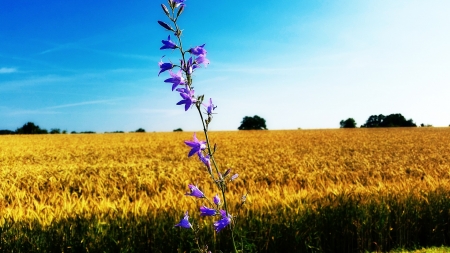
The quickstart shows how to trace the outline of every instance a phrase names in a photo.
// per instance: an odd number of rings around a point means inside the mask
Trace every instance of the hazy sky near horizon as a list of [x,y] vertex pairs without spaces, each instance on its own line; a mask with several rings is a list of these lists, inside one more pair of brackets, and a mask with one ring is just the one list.
[[[360,0],[258,1],[222,1],[186,0],[186,8],[178,23],[183,30],[183,44],[185,49],[205,43],[211,63],[207,68],[197,69],[194,74],[194,86],[197,94],[203,94],[217,105],[216,114],[210,126],[210,130],[236,130],[244,116],[258,115],[265,118],[268,129],[327,128],[338,128],[340,120],[352,117],[361,126],[370,115],[400,113],[418,124],[422,123],[448,127],[450,119],[450,1],[442,0],[416,1]],[[0,129],[14,130],[30,120],[45,129],[57,128],[70,131],[133,131],[141,127],[149,131],[171,131],[179,127],[192,131],[201,130],[201,124],[195,109],[185,112],[182,106],[175,105],[181,98],[164,80],[169,76],[167,72],[158,75],[161,56],[176,63],[179,58],[178,51],[158,50],[169,34],[157,24],[157,20],[167,21],[159,5],[165,1],[146,0],[126,1],[109,0],[85,1],[44,1],[0,0]]]

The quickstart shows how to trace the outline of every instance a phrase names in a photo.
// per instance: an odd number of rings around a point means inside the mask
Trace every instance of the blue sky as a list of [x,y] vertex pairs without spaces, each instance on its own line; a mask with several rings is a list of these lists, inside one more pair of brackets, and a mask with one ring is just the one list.
[[[320,0],[302,1],[221,1],[187,0],[185,10],[178,23],[183,30],[183,46],[187,48],[205,43],[211,63],[207,68],[197,69],[193,76],[196,93],[212,99],[218,107],[210,130],[236,130],[244,116],[258,115],[265,118],[268,129],[295,129],[338,128],[340,120],[352,117],[361,126],[370,115],[400,113],[416,122],[447,127],[450,123],[450,32],[450,1],[391,1],[383,0],[351,1]],[[175,104],[180,100],[179,94],[171,91],[171,85],[163,82],[168,76],[167,72],[158,76],[158,63],[162,55],[176,63],[180,59],[177,51],[159,50],[168,33],[157,24],[157,20],[166,20],[160,6],[162,2],[153,0],[119,1],[42,1],[2,0],[0,13],[0,129],[14,130],[30,120],[45,129],[57,128],[70,131],[133,131],[141,127],[149,131],[171,131],[176,128],[197,131],[202,127],[195,110],[185,111]]]

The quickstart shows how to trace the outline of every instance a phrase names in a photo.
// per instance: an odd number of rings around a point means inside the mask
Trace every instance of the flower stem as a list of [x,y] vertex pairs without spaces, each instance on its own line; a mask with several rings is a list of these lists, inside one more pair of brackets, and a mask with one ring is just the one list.
[[[217,165],[214,158],[213,153],[211,150],[210,142],[208,134],[207,126],[206,125],[200,108],[200,104],[198,103],[197,102],[196,106],[198,110],[201,120],[203,126],[203,130],[205,135],[206,141],[207,142],[208,154],[214,165],[215,170],[218,175],[219,180],[216,183],[222,194],[222,199],[223,197],[225,211],[227,217],[229,214],[228,208],[225,194],[226,190],[226,186],[223,180],[220,176],[220,173]],[[238,253],[237,252],[237,251],[234,238],[234,232],[233,234],[234,229],[232,227],[231,231],[231,235],[234,249],[234,252]]]

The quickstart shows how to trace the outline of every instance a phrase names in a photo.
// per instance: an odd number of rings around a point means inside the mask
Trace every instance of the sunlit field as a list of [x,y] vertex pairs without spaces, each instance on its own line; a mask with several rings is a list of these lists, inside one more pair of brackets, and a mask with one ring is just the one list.
[[[247,252],[278,252],[285,250],[297,252],[320,251],[340,251],[353,252],[450,245],[450,128],[399,128],[395,129],[362,129],[210,132],[210,139],[218,145],[215,157],[222,172],[229,168],[240,176],[235,182],[230,184],[228,197],[232,207],[238,204],[242,195],[248,193],[247,202],[242,209],[231,211],[237,218],[237,233],[241,238],[241,247]],[[191,139],[193,132],[171,133],[82,134],[54,135],[22,135],[0,136],[0,203],[1,249],[21,252],[45,250],[49,252],[112,252],[165,252],[188,251],[192,237],[188,231],[172,228],[187,209],[203,230],[205,243],[221,249],[227,249],[226,231],[217,236],[215,241],[210,241],[212,219],[198,217],[198,207],[202,203],[184,195],[190,183],[196,184],[210,197],[216,194],[204,168],[196,156],[188,158],[189,148],[182,141]]]

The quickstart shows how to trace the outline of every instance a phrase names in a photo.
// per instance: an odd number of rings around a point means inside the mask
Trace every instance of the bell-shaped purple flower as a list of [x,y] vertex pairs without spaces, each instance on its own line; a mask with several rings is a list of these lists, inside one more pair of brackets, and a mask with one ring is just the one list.
[[205,68],[206,66],[207,68],[207,66],[210,62],[206,57],[206,55],[201,55],[199,56],[195,59],[195,63],[198,64],[203,64]]
[[180,60],[181,62],[181,67],[183,71],[187,74],[191,75],[196,68],[198,68],[198,65],[193,61],[192,57],[190,57],[187,62]]
[[212,115],[213,114],[213,110],[214,110],[218,107],[213,105],[215,104],[212,103],[212,99],[210,97],[209,104],[207,105],[204,104],[202,105],[206,107],[206,111],[208,115]]
[[192,226],[189,221],[188,211],[186,211],[185,214],[184,218],[180,220],[180,222],[179,223],[174,226],[176,227],[180,227],[188,229],[191,229],[192,227]]
[[202,163],[206,165],[210,174],[212,173],[211,166],[210,156],[208,155],[204,156],[202,152],[197,152],[198,156]]
[[196,136],[196,133],[194,133],[193,137],[193,141],[184,141],[186,145],[187,145],[192,148],[188,155],[188,157],[189,157],[202,150],[206,149],[206,141],[199,141]]
[[203,216],[212,216],[216,215],[216,210],[214,209],[209,208],[205,206],[202,206],[198,209],[200,209],[200,215]]
[[231,223],[231,215],[227,215],[225,210],[220,210],[221,216],[222,214],[222,219],[219,220],[214,223],[214,225],[213,225],[216,232],[219,232]]
[[175,7],[176,8],[180,6],[180,5],[184,5],[185,0],[171,0],[171,3],[172,1]]
[[167,79],[163,82],[169,83],[172,83],[172,91],[179,85],[183,85],[185,84],[185,80],[182,74],[182,71],[180,70],[175,74],[171,71],[169,71],[169,73],[171,76],[172,77]]
[[163,72],[164,72],[173,68],[175,66],[171,63],[166,63],[162,62],[162,58],[165,56],[163,56],[160,61],[159,64],[160,68],[160,72],[159,72],[158,76]]
[[187,111],[191,106],[192,105],[196,103],[197,101],[195,98],[194,94],[194,90],[189,89],[186,84],[186,88],[179,88],[175,90],[181,93],[180,94],[180,95],[183,99],[176,104],[179,105],[184,104],[185,106],[185,111]]
[[213,197],[213,201],[217,206],[220,205],[220,198],[218,194],[217,194]]
[[160,50],[167,49],[176,49],[178,47],[174,42],[170,40],[170,34],[168,37],[168,40],[162,40],[163,45],[160,49]]
[[188,52],[196,56],[205,55],[207,54],[207,52],[204,48],[205,44],[202,44],[204,45],[194,47],[188,50]]
[[189,184],[188,186],[190,190],[191,191],[185,194],[187,196],[192,196],[198,198],[204,198],[205,196],[203,192],[201,191],[194,185]]

